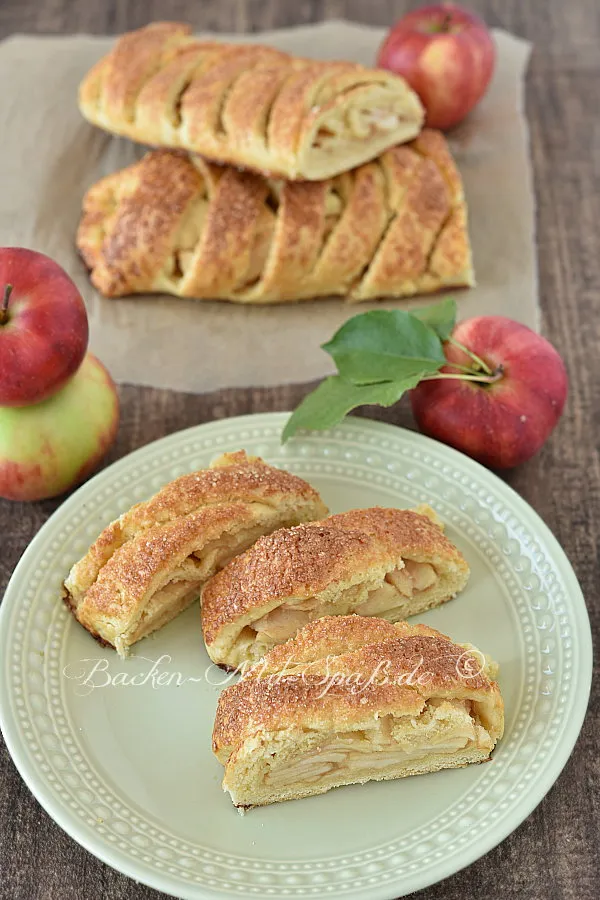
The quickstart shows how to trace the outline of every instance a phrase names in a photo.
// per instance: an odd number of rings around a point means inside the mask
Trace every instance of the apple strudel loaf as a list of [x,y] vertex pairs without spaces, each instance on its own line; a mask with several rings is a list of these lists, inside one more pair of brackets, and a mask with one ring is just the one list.
[[194,37],[188,24],[158,22],[121,36],[110,53],[92,68],[80,86],[79,105],[86,120],[107,130],[145,144],[187,149],[217,161],[293,179],[320,180],[350,169],[373,158],[387,148],[413,138],[420,131],[425,114],[417,96],[403,79],[382,69],[372,69],[347,62],[321,62],[293,57],[269,47],[202,42]]
[[495,679],[498,667],[470,645],[456,644],[441,633],[421,625],[393,624],[379,619],[349,616],[322,618],[307,625],[295,638],[271,651],[246,677],[220,694],[213,735],[213,751],[225,768],[223,789],[230,794],[235,806],[242,809],[319,794],[339,786],[415,775],[487,760],[504,730],[503,700]]
[[202,619],[205,642],[211,659],[219,665],[243,670],[277,645],[289,640],[308,622],[324,616],[355,614],[381,617],[394,622],[447,602],[464,587],[469,575],[469,568],[462,554],[444,535],[438,519],[427,506],[414,510],[373,508],[355,510],[289,529],[281,529],[257,541],[248,551],[238,556],[204,585],[202,600]]
[[281,527],[317,519],[327,511],[317,492],[300,478],[240,452],[225,454],[214,461],[210,468],[182,476],[166,485],[148,501],[136,505],[103,531],[83,558],[73,566],[64,586],[65,600],[80,623],[96,637],[125,655],[132,644],[166,624],[199,597],[202,584],[236,555],[246,549],[259,537]]
[[331,180],[310,183],[278,182],[232,168],[216,167],[198,157],[167,150],[150,151],[141,161],[101,180],[86,193],[76,243],[91,273],[92,284],[107,297],[160,291],[178,296],[266,304],[342,294],[355,302],[385,297],[404,297],[474,284],[467,224],[467,213],[461,180],[442,133],[426,130],[410,144],[388,150],[376,160]]

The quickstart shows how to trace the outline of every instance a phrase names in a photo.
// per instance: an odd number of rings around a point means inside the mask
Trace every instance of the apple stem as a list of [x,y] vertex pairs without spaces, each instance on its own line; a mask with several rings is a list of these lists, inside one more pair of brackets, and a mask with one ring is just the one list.
[[450,13],[446,13],[444,18],[440,25],[440,32],[444,33],[448,33],[450,31],[450,27],[452,22],[452,16]]
[[451,336],[450,336],[447,341],[452,344],[465,353],[475,362],[476,366],[484,371],[488,375],[493,375],[492,371],[485,362],[485,361],[464,345]]
[[13,287],[11,284],[6,284],[4,289],[4,293],[2,303],[0,310],[0,325],[4,325],[8,320],[8,306],[11,293],[12,293]]

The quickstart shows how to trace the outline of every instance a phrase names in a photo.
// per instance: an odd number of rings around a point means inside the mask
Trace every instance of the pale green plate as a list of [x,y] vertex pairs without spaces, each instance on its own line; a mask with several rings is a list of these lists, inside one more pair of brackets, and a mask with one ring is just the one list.
[[[533,810],[556,779],[571,752],[585,714],[591,675],[591,638],[585,604],[574,573],[554,537],[530,507],[496,477],[461,454],[421,436],[372,421],[350,419],[337,429],[280,445],[281,413],[212,422],[171,436],[133,453],[88,482],[51,517],[23,556],[8,587],[0,613],[0,706],[2,729],[13,758],[28,786],[55,821],[90,852],[125,874],[177,897],[197,898],[232,896],[394,898],[442,879],[479,857],[509,834]],[[136,656],[124,662],[96,643],[69,615],[59,599],[61,580],[106,523],[177,475],[206,466],[217,453],[242,447],[310,480],[334,511],[359,506],[432,504],[447,522],[449,535],[465,554],[473,572],[462,596],[421,618],[460,641],[470,641],[500,661],[507,731],[489,764],[396,781],[339,789],[324,796],[256,810],[239,817],[220,787],[221,768],[212,755],[210,735],[223,672],[210,666],[202,642],[198,610],[194,607],[136,649]]]

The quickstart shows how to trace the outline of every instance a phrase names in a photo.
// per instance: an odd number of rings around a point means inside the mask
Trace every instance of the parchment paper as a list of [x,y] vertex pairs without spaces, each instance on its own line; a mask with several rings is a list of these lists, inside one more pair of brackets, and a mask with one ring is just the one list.
[[[98,178],[132,162],[144,149],[125,140],[109,136],[82,120],[76,105],[77,85],[90,66],[111,47],[113,38],[14,36],[0,46],[0,245],[26,246],[54,257],[76,281],[87,303],[91,329],[91,349],[103,360],[116,380],[188,391],[207,391],[229,386],[262,386],[311,380],[332,371],[332,363],[320,346],[344,320],[373,304],[350,305],[339,299],[265,308],[147,296],[115,300],[102,299],[92,288],[73,244],[83,194]],[[499,312],[538,328],[538,314],[533,192],[528,150],[528,134],[523,112],[523,86],[530,45],[498,29],[495,33],[498,54],[497,69],[489,93],[467,121],[454,132],[451,143],[466,185],[477,288],[456,293],[461,317]],[[319,58],[345,58],[372,65],[384,30],[335,21],[249,36],[218,35],[225,40],[266,42],[289,52]]]

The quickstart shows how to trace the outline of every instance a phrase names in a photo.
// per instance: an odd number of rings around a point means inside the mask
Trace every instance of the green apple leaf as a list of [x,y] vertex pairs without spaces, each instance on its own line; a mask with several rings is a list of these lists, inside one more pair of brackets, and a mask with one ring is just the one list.
[[456,323],[457,308],[456,301],[452,298],[446,298],[439,302],[419,309],[411,310],[411,315],[415,316],[435,331],[441,341],[447,341],[454,328]]
[[322,348],[331,355],[341,376],[357,386],[377,382],[398,382],[437,371],[446,362],[441,341],[435,330],[416,316],[404,310],[374,310],[351,317]]
[[306,396],[289,418],[282,433],[282,444],[300,429],[323,430],[338,424],[350,410],[365,404],[377,404],[387,407],[398,401],[405,391],[415,387],[425,373],[421,371],[415,375],[399,380],[372,384],[356,385],[339,375],[328,377],[312,392]]

